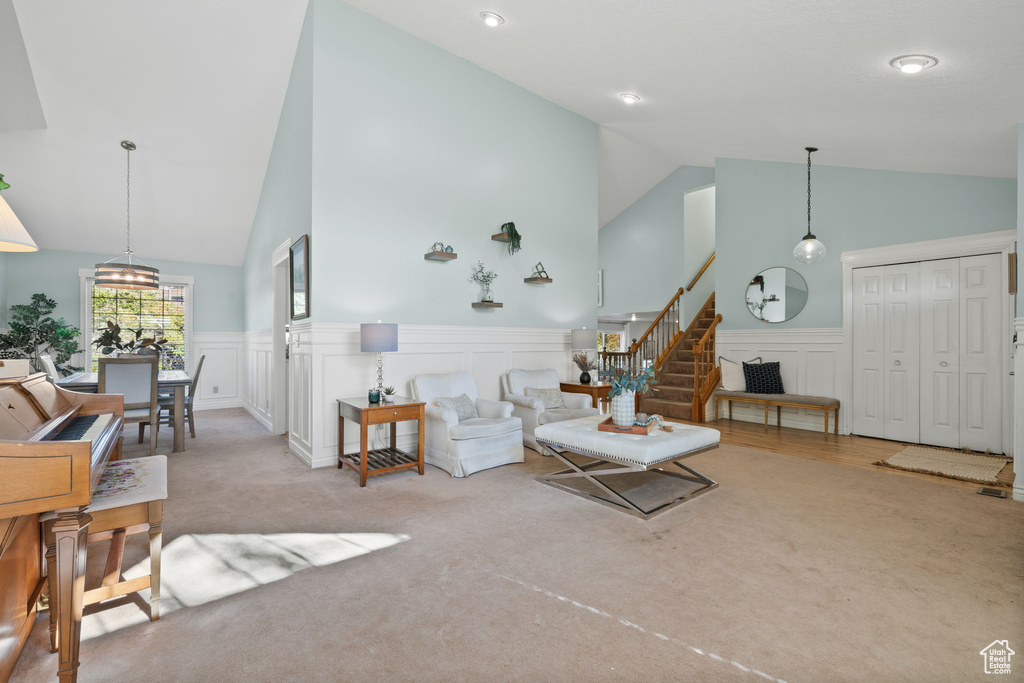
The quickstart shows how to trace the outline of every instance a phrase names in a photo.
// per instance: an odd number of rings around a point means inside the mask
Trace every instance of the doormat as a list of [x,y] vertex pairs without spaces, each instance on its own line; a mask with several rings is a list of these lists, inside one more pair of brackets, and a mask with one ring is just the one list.
[[886,460],[876,462],[875,464],[907,471],[930,474],[960,480],[984,484],[998,484],[997,475],[1011,459],[1000,456],[983,455],[964,452],[919,446],[910,446]]

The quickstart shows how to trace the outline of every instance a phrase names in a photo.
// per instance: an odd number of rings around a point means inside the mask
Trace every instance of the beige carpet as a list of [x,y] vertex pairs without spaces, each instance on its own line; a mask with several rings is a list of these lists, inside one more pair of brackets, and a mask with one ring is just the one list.
[[[374,478],[361,490],[350,472],[308,469],[240,410],[201,412],[188,452],[169,457],[171,495],[165,507],[165,616],[157,623],[144,622],[133,603],[85,616],[81,681],[770,681],[912,681],[985,680],[979,651],[998,637],[1018,651],[1024,642],[1024,505],[949,485],[736,447],[724,447],[686,461],[721,483],[720,488],[647,522],[532,481],[561,464],[527,450],[527,461],[454,480],[435,468]],[[46,629],[41,619],[15,672],[15,681],[52,681],[57,662],[45,651]]]
[[920,446],[908,446],[906,449],[877,464],[898,469],[935,475],[959,480],[984,484],[998,484],[998,476],[1000,472],[1010,460],[999,456],[980,455],[958,451]]

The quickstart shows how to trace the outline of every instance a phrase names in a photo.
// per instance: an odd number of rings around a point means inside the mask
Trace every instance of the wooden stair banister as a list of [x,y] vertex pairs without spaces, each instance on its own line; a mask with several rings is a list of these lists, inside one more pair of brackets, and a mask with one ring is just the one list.
[[700,340],[696,341],[693,346],[694,364],[694,386],[692,415],[695,422],[705,422],[705,405],[720,382],[720,369],[716,366],[715,351],[715,340],[717,324],[723,319],[721,314],[717,314],[709,327]]
[[680,287],[673,297],[639,339],[631,345],[630,350],[634,361],[632,369],[636,371],[651,364],[656,370],[662,364],[681,333],[680,322],[680,299],[685,292],[685,288]]
[[696,284],[714,261],[716,256],[714,251],[698,273],[686,288],[686,292],[692,291]]

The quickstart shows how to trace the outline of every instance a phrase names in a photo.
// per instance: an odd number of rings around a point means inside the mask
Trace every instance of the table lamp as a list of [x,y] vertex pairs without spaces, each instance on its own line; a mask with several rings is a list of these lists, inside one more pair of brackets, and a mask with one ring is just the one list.
[[383,352],[397,352],[398,345],[397,324],[387,324],[379,323],[360,324],[360,352],[377,352],[377,392],[383,392]]

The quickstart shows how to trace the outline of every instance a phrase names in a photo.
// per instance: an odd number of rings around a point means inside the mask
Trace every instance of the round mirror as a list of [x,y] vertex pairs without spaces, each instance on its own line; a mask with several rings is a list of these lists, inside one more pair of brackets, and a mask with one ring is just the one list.
[[800,313],[807,301],[808,289],[806,282],[800,273],[792,269],[784,267],[775,267],[760,271],[749,283],[746,290],[746,300],[747,308],[754,317],[767,323],[780,323],[791,319]]

